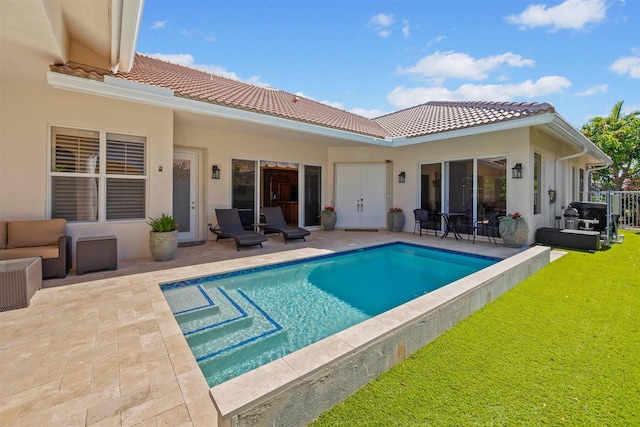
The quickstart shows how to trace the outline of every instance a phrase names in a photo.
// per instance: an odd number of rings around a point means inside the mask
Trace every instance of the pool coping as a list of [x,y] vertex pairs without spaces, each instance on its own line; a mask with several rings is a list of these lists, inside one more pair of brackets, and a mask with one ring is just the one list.
[[218,412],[218,426],[302,425],[310,422],[323,412],[446,331],[475,311],[492,301],[550,262],[550,247],[535,246],[445,286],[253,370],[209,389],[209,394]]

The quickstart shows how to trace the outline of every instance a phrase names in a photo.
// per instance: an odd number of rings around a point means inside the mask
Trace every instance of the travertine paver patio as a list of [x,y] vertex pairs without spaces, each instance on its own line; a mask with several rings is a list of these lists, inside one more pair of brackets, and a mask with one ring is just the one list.
[[65,279],[45,280],[46,288],[37,292],[28,308],[0,313],[0,426],[161,426],[215,426],[217,415],[209,396],[209,389],[159,288],[158,283],[220,272],[334,251],[399,240],[499,257],[507,257],[519,251],[479,241],[474,245],[465,240],[443,239],[409,233],[324,231],[317,230],[305,241],[285,243],[273,234],[262,248],[246,248],[238,252],[231,241],[209,242],[200,246],[179,249],[174,260],[158,264],[149,259],[119,263],[119,271],[91,273],[76,277],[74,271]]

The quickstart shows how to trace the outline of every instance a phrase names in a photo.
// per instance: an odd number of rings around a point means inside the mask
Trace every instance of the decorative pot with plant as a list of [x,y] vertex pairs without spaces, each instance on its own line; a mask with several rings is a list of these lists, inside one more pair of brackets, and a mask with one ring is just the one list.
[[510,247],[519,248],[524,246],[527,240],[529,233],[529,229],[527,224],[523,217],[518,212],[499,218],[499,231],[506,247]]
[[387,215],[387,224],[389,231],[393,231],[395,232],[402,231],[404,224],[404,215],[401,208],[392,207],[389,211]]
[[325,206],[321,212],[320,219],[322,227],[325,231],[329,231],[334,230],[337,220],[337,215],[335,210],[333,206]]
[[149,244],[151,253],[155,261],[164,261],[172,259],[178,246],[178,224],[173,216],[162,214],[161,217],[154,218],[150,218],[147,224],[151,226]]

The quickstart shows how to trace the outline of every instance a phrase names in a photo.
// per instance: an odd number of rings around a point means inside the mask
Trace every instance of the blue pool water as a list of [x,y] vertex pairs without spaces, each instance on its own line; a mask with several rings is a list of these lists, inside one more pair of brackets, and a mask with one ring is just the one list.
[[345,329],[495,263],[498,259],[434,249],[403,243],[393,243],[373,247],[250,269],[161,285],[162,290],[210,386],[216,385]]

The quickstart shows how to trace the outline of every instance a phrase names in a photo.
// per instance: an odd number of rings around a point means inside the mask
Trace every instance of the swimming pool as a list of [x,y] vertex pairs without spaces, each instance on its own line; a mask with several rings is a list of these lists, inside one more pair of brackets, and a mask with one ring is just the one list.
[[392,243],[383,245],[183,281],[160,285],[162,290],[210,387],[228,380],[434,290],[495,263],[498,259],[429,248],[403,243]]

